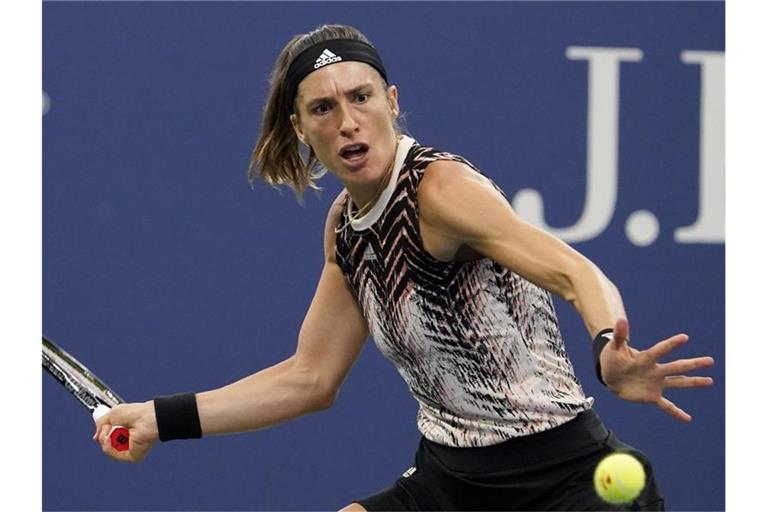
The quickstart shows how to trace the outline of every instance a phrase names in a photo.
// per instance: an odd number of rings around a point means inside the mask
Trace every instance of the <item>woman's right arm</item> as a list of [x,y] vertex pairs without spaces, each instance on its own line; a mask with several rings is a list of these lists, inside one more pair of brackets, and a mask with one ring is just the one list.
[[[309,413],[325,409],[331,406],[346,375],[357,358],[368,335],[367,327],[358,303],[349,290],[341,271],[335,260],[335,226],[341,211],[341,199],[337,198],[330,210],[326,223],[324,240],[325,263],[315,294],[300,330],[296,352],[290,358],[226,386],[197,394],[197,404],[203,435],[222,434],[254,430],[272,426]],[[157,431],[153,403],[149,401],[142,404],[128,404],[117,406],[108,414],[97,421],[97,438],[106,454],[118,460],[137,461],[142,459],[157,439]],[[126,452],[116,452],[105,438],[112,424],[128,427],[131,435],[131,448]]]
[[316,292],[301,327],[295,354],[285,361],[224,387],[196,395],[203,434],[217,434],[258,429],[274,425],[308,413],[325,409],[331,406],[344,379],[359,354],[368,333],[359,305],[348,289],[340,268],[335,261],[335,234],[333,228],[338,215],[334,211],[338,206],[334,205],[328,219],[325,238],[325,263]]

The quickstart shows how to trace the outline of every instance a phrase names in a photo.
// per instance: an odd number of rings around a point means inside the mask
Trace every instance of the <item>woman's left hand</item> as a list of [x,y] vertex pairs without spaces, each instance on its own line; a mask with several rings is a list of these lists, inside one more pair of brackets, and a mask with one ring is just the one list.
[[628,345],[629,329],[627,319],[619,318],[614,326],[613,339],[605,346],[600,355],[600,363],[603,380],[612,391],[625,400],[650,403],[655,403],[663,410],[678,420],[685,422],[691,421],[691,416],[662,395],[666,388],[695,388],[713,385],[712,377],[690,376],[684,374],[714,365],[714,359],[710,357],[700,357],[689,359],[680,359],[665,363],[658,362],[660,359],[687,342],[689,338],[686,334],[678,334],[657,343],[647,350],[639,351]]

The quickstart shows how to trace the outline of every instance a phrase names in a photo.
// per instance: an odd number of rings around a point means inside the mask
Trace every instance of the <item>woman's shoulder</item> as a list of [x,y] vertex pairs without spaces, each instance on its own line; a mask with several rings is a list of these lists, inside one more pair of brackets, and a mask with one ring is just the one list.
[[344,209],[348,196],[346,189],[343,189],[332,203],[328,211],[324,231],[324,243],[326,255],[333,254],[335,253],[336,234],[336,229],[342,218]]
[[334,227],[341,218],[343,214],[343,210],[348,196],[346,189],[342,189],[342,190],[332,202],[328,212],[327,217],[326,228],[330,222]]
[[457,220],[464,216],[468,208],[481,209],[484,202],[490,200],[497,195],[497,188],[489,179],[465,162],[449,160],[437,160],[429,165],[425,170],[418,189],[418,203],[422,218],[430,225],[457,224]]
[[436,198],[447,193],[451,195],[461,194],[462,190],[469,184],[490,185],[490,180],[480,173],[466,162],[457,160],[436,160],[426,165],[419,187],[419,197]]

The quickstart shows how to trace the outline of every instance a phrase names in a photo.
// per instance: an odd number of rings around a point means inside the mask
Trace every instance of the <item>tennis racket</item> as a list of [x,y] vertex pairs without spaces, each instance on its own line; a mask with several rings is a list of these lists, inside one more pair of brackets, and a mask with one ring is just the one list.
[[[125,401],[76,359],[44,336],[42,342],[42,366],[84,406],[91,412],[94,419],[98,419],[105,414],[114,406]],[[129,447],[129,431],[123,426],[113,426],[109,434],[111,444],[117,451],[126,451]]]

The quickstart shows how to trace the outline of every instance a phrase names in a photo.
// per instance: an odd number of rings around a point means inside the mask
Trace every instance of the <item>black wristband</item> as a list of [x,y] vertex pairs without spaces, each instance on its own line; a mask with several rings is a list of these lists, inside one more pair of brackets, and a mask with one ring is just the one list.
[[186,439],[201,438],[202,434],[195,394],[189,393],[155,397],[154,406],[160,441],[168,441],[176,439]]
[[607,328],[600,331],[594,338],[592,346],[595,368],[598,380],[604,385],[606,385],[601,374],[600,355],[605,346],[612,340],[613,328]]

